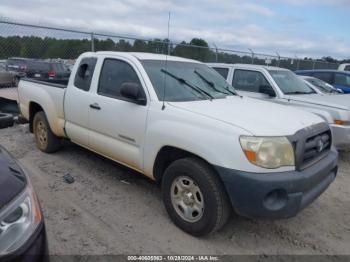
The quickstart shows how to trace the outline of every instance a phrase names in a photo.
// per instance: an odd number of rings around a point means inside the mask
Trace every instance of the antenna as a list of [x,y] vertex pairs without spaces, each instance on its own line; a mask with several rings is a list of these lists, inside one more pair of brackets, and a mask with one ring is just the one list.
[[[167,36],[168,46],[166,55],[165,66],[166,71],[167,69],[168,59],[168,55],[170,55],[170,24],[171,14],[169,11],[168,18]],[[163,99],[162,110],[166,109],[165,108],[165,98],[166,84],[166,80],[167,74],[164,74],[163,83]]]

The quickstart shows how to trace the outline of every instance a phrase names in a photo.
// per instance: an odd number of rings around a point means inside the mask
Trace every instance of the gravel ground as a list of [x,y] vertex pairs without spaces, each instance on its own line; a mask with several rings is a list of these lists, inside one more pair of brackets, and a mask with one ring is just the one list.
[[[350,254],[350,153],[341,153],[339,164],[339,173],[337,179],[319,199],[301,212],[298,216],[287,220],[272,221],[252,220],[236,216],[219,232],[204,238],[195,238],[183,232],[172,224],[162,204],[159,187],[144,177],[117,164],[71,143],[66,142],[62,150],[54,154],[45,154],[36,149],[33,135],[29,133],[27,124],[0,130],[0,144],[7,148],[22,164],[29,173],[41,203],[46,221],[50,250],[50,254],[56,255],[103,254],[253,254],[265,255],[278,254],[328,254],[335,255]],[[71,184],[64,183],[63,176],[69,172],[75,179],[75,183]]]

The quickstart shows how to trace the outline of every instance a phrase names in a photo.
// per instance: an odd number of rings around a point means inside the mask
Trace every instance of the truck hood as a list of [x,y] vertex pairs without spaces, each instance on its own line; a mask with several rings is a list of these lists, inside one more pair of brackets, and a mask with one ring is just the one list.
[[230,96],[224,99],[218,99],[201,101],[181,102],[170,102],[169,104],[175,107],[217,120],[245,130],[253,135],[260,136],[280,136],[293,135],[299,130],[321,122],[323,122],[323,120],[317,116],[310,113],[286,106],[247,97],[234,96]]
[[310,94],[308,95],[295,95],[287,97],[287,99],[294,101],[310,104],[329,107],[344,110],[349,110],[350,108],[350,95],[345,95],[341,94],[337,95],[317,94]]

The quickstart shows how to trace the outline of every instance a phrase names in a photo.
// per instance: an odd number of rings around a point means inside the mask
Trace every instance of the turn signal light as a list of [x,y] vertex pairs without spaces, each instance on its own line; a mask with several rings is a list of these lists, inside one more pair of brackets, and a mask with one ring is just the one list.
[[336,120],[333,122],[337,125],[344,125],[344,121],[340,120]]
[[256,157],[256,152],[247,150],[244,150],[244,152],[248,160],[254,163],[256,163],[256,161],[257,155]]

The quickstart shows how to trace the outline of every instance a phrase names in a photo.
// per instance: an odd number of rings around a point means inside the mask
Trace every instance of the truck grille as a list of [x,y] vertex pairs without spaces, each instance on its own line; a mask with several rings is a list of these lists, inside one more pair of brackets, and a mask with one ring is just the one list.
[[312,165],[327,155],[331,149],[332,145],[332,136],[331,131],[326,123],[321,123],[309,128],[298,131],[294,136],[290,137],[291,142],[293,142],[295,150],[296,164],[296,169],[300,170],[304,169]]
[[326,152],[330,150],[331,146],[331,134],[330,130],[327,131],[322,133],[311,137],[309,138],[305,141],[304,150],[302,161],[302,165],[308,164],[308,162],[312,161],[322,155]]

